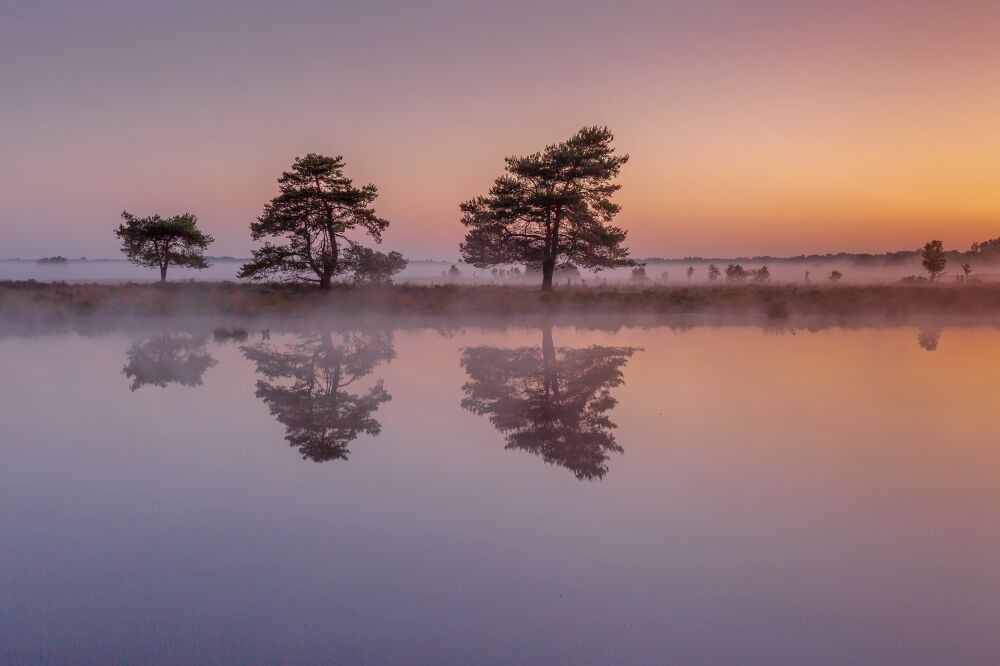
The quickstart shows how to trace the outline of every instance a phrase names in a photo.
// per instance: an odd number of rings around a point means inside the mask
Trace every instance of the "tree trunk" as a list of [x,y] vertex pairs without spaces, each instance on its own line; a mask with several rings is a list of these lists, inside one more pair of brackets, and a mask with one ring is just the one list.
[[542,356],[544,384],[546,397],[551,400],[558,397],[558,388],[556,372],[556,355],[552,332],[552,326],[546,323],[543,327]]
[[320,276],[320,280],[319,285],[320,289],[324,290],[328,290],[332,289],[332,279],[333,271],[329,269],[323,272]]
[[555,258],[548,258],[543,261],[542,266],[543,278],[542,291],[548,292],[553,290],[553,279],[555,263]]
[[162,283],[166,283],[167,266],[166,264],[162,264],[160,267],[160,282]]

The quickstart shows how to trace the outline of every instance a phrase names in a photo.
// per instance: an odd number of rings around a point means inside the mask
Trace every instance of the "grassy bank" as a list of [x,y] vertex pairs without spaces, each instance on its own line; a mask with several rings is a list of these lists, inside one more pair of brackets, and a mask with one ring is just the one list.
[[289,285],[218,283],[131,284],[78,284],[19,282],[0,282],[0,317],[40,323],[92,317],[237,316],[295,317],[334,314],[387,313],[397,315],[487,315],[621,313],[679,314],[710,313],[761,316],[775,320],[800,315],[880,315],[892,317],[911,315],[971,315],[1000,317],[1000,285],[981,284],[913,285],[696,285],[688,287],[635,287],[563,288],[547,295],[531,288],[488,286],[440,286],[338,287],[329,292]]

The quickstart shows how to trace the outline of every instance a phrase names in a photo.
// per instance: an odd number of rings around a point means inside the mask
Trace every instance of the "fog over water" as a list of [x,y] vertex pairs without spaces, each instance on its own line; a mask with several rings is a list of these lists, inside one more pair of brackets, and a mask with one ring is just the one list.
[[0,504],[0,660],[7,662],[453,663],[932,664],[1000,661],[996,621],[1000,614],[1000,455],[993,427],[1000,367],[1000,328],[954,322],[879,327],[722,325],[570,326],[558,321],[510,320],[502,328],[392,319],[295,321],[151,320],[110,324],[100,332],[40,331],[1,335]]
[[[841,271],[843,283],[893,282],[908,276],[925,275],[918,256],[902,261],[891,262],[875,261],[858,263],[849,259],[783,261],[743,259],[721,260],[691,260],[649,261],[645,267],[648,284],[665,284],[677,286],[706,283],[709,265],[715,263],[721,270],[733,261],[748,269],[768,266],[772,281],[826,283],[832,270]],[[28,260],[16,261],[0,261],[0,280],[35,280],[41,282],[97,283],[154,282],[159,280],[158,270],[139,267],[122,260],[71,261],[58,264],[42,263]],[[459,262],[437,261],[411,261],[407,267],[395,277],[395,282],[420,284],[443,283],[503,284],[537,286],[541,281],[540,275],[495,275],[488,269],[480,269]],[[172,281],[236,281],[241,261],[213,261],[207,269],[199,270],[174,266],[169,269],[168,278]],[[558,283],[592,284],[633,282],[631,268],[617,268],[596,273],[586,270],[571,274],[562,273],[555,276]],[[1000,279],[1000,264],[993,255],[971,260],[976,278],[991,282]],[[958,260],[951,259],[945,281],[962,273]],[[456,276],[448,273],[453,264],[461,272]],[[690,279],[686,275],[688,266],[695,270]]]

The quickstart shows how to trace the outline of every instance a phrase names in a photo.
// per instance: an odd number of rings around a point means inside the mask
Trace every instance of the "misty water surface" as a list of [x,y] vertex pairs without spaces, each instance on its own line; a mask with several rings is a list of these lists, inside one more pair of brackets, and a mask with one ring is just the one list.
[[505,328],[446,328],[326,321],[276,327],[220,322],[136,324],[97,334],[68,333],[0,336],[0,447],[0,659],[13,662],[494,663],[988,664],[1000,661],[1000,453],[994,427],[1000,371],[1000,329],[987,327],[765,329],[753,326],[592,329],[528,322]]

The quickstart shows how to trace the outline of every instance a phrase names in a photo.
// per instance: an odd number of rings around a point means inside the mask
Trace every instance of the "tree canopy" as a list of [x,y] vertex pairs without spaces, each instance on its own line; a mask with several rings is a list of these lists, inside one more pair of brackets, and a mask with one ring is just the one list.
[[278,180],[279,192],[265,207],[261,216],[251,226],[251,236],[254,241],[271,238],[282,240],[278,242],[266,241],[253,252],[253,259],[242,267],[239,274],[240,278],[259,279],[273,275],[317,284],[322,288],[330,288],[333,277],[351,268],[344,250],[357,246],[357,242],[347,236],[352,231],[367,233],[377,243],[381,243],[383,232],[390,222],[377,216],[372,206],[378,194],[376,186],[371,184],[355,188],[352,180],[344,175],[344,162],[342,156],[330,157],[312,153],[296,159],[290,171],[284,172]]
[[993,238],[980,242],[974,242],[971,247],[971,252],[976,253],[996,253],[1000,252],[1000,238]]
[[933,240],[926,243],[922,251],[922,266],[928,271],[931,281],[935,281],[944,272],[947,261],[944,251],[942,240]]
[[141,218],[123,210],[121,216],[124,222],[117,227],[115,234],[122,241],[121,250],[132,263],[140,266],[160,269],[161,282],[165,282],[168,266],[172,265],[203,269],[209,266],[204,257],[204,252],[215,239],[198,229],[196,216],[190,213],[179,214],[165,219],[157,215]]
[[512,263],[539,264],[543,271],[543,289],[551,290],[555,268],[566,266],[580,266],[597,270],[634,264],[625,246],[626,230],[611,224],[621,207],[611,199],[621,186],[613,181],[628,159],[628,155],[616,155],[612,145],[613,135],[608,128],[585,127],[568,140],[545,148],[543,152],[506,158],[506,173],[496,179],[488,194],[461,203],[462,222],[469,230],[460,248],[464,261],[479,268]]
[[352,275],[355,283],[380,285],[391,284],[393,275],[405,269],[408,263],[401,253],[394,251],[384,253],[360,245],[354,244],[347,249],[345,259],[346,268]]

